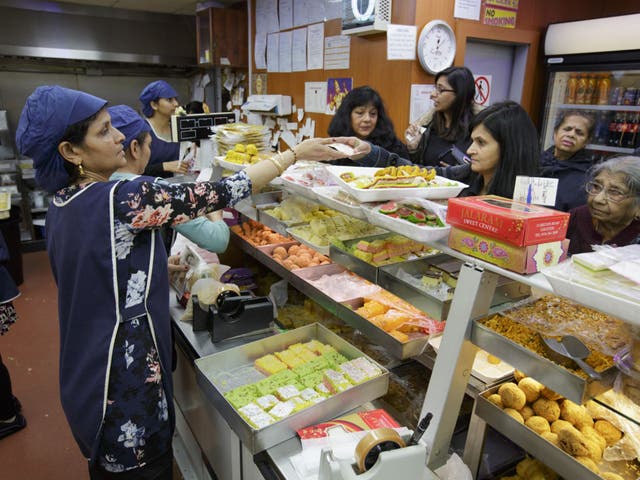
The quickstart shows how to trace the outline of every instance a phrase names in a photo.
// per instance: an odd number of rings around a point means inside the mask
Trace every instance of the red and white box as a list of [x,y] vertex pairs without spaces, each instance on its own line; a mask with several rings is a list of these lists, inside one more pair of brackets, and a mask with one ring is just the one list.
[[457,198],[449,198],[446,221],[451,226],[481,234],[517,246],[529,246],[563,240],[566,236],[569,219],[569,214],[540,206],[528,204],[493,195]]

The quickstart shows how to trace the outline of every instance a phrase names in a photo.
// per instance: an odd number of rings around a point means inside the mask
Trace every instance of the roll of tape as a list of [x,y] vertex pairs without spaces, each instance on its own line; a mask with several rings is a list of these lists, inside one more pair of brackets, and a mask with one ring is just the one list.
[[377,460],[381,452],[405,447],[405,442],[395,430],[391,428],[381,428],[371,431],[360,440],[356,446],[355,455],[356,463],[360,472],[363,473],[373,467]]

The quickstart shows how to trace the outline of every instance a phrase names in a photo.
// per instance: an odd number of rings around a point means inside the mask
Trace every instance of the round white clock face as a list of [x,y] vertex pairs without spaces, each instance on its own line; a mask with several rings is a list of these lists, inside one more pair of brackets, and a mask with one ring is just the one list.
[[428,73],[435,74],[452,65],[455,57],[456,49],[456,42],[454,33],[450,26],[445,22],[440,20],[433,20],[426,25],[422,30],[419,38],[417,47],[419,60],[422,66]]

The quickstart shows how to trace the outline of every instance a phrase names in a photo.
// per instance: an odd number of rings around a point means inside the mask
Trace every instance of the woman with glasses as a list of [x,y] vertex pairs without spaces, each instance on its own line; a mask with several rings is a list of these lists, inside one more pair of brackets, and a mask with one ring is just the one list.
[[587,172],[591,166],[591,159],[585,148],[593,133],[595,120],[592,114],[582,111],[564,111],[559,116],[555,124],[553,137],[554,145],[543,152],[540,163],[541,167],[541,176],[549,178],[557,178],[559,182],[556,199],[555,208],[559,210],[566,211],[585,204],[586,200],[586,193],[584,188]]
[[588,180],[586,184],[587,204],[572,210],[567,235],[570,240],[569,254],[588,252],[592,251],[592,245],[609,244],[607,245],[623,246],[633,243],[640,234],[640,157],[625,156],[613,158],[596,165],[589,171]]
[[407,147],[401,142],[395,134],[393,123],[387,114],[383,101],[377,91],[368,86],[362,86],[353,89],[344,97],[328,128],[328,134],[333,137],[354,136],[385,149],[389,152],[404,158],[408,157]]
[[470,145],[469,126],[475,114],[480,108],[474,103],[475,85],[472,72],[467,67],[450,67],[438,73],[435,78],[436,87],[431,96],[434,107],[416,122],[408,127],[405,133],[411,161],[415,164],[427,166],[445,166],[463,163],[464,153]]

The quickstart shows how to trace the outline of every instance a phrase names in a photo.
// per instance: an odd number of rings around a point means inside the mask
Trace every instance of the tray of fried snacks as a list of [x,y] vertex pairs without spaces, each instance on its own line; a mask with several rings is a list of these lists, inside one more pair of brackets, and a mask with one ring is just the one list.
[[611,357],[631,342],[630,326],[619,319],[592,309],[572,301],[566,298],[553,295],[546,295],[536,299],[526,299],[501,313],[521,324],[527,325],[548,336],[573,335]]
[[[544,465],[537,461],[538,465],[527,463],[517,466],[518,478],[541,478],[550,479],[559,478],[600,479],[636,479],[638,471],[636,462],[623,460],[619,453],[624,444],[631,433],[621,430],[628,421],[592,400],[583,405],[572,402],[533,378],[516,371],[512,382],[493,387],[480,394],[476,400],[475,413],[495,429],[504,434],[534,457],[544,459]],[[543,477],[531,477],[535,470],[545,473]],[[633,454],[628,458],[636,458]]]
[[261,246],[289,242],[293,241],[290,237],[286,237],[278,233],[258,222],[250,219],[241,224],[232,226],[230,230],[254,246]]
[[207,356],[195,360],[198,383],[246,447],[254,454],[296,436],[297,430],[338,416],[362,404],[384,395],[388,388],[388,371],[336,334],[319,324],[309,325]]
[[581,403],[611,388],[617,372],[613,362],[613,358],[591,348],[590,353],[585,362],[601,375],[600,381],[592,378],[580,368],[557,363],[555,357],[551,358],[539,332],[526,325],[521,324],[504,315],[494,315],[473,322],[471,336],[471,340],[474,344],[538,380],[576,403]]
[[436,176],[434,169],[422,168],[418,166],[406,166],[379,168],[367,167],[335,166],[331,165],[326,167],[340,187],[360,202],[377,202],[406,197],[414,197],[436,199],[443,199],[457,196],[467,185],[457,181]]
[[385,290],[381,289],[376,292],[361,298],[344,303],[354,311],[344,320],[364,332],[381,345],[385,346],[396,358],[404,359],[418,355],[423,351],[430,337],[441,333],[444,329],[444,323],[431,318],[405,301]]

